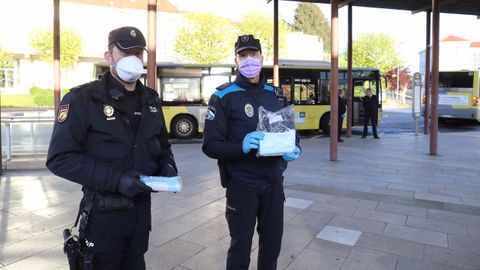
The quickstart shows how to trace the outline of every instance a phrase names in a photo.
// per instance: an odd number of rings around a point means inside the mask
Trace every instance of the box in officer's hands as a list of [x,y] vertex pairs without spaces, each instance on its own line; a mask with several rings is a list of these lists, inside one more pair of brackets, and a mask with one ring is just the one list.
[[142,181],[147,185],[153,189],[151,190],[157,191],[176,192],[180,192],[182,189],[182,182],[179,176],[172,177],[154,176],[141,176],[140,179]]
[[260,140],[260,144],[257,153],[258,156],[281,156],[286,153],[290,153],[294,151],[296,144],[295,145],[296,140],[295,119],[294,108],[292,104],[275,112],[272,112],[267,110],[261,106],[259,108],[259,122],[257,126],[257,130],[264,132],[265,136],[263,140]]

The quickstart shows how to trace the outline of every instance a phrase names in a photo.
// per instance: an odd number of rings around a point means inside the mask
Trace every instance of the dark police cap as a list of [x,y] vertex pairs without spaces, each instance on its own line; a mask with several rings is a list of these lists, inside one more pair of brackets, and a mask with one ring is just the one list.
[[140,48],[145,50],[146,44],[145,39],[141,31],[134,27],[122,27],[111,31],[108,38],[108,44],[109,46],[113,44],[120,50],[124,52],[127,52],[133,49]]
[[247,49],[251,49],[256,50],[262,52],[261,47],[260,41],[257,39],[255,39],[253,35],[243,35],[238,37],[237,41],[235,44],[235,54],[237,54],[242,51]]

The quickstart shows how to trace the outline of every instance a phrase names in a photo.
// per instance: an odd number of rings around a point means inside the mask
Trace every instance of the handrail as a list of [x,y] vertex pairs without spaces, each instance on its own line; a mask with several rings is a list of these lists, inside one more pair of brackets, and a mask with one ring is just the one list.
[[[39,123],[54,123],[55,118],[51,117],[41,117],[43,116],[35,117],[14,117],[16,116],[8,117],[3,116],[0,121],[3,126],[4,123],[6,130],[5,138],[6,152],[6,159],[1,161],[5,162],[5,169],[7,169],[7,162],[12,161],[12,129],[11,125],[19,123],[28,123],[32,124]],[[32,139],[34,135],[33,132],[33,126],[32,129]]]

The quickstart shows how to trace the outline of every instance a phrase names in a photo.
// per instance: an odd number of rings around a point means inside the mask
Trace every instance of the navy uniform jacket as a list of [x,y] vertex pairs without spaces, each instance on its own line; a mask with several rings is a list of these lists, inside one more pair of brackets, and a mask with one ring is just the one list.
[[256,157],[256,151],[252,150],[247,154],[243,154],[242,143],[245,135],[256,130],[258,121],[258,108],[262,106],[269,111],[276,111],[284,107],[284,103],[276,95],[273,87],[264,83],[251,84],[239,73],[235,83],[228,83],[218,87],[216,92],[211,96],[205,124],[203,150],[206,155],[219,161],[220,173],[226,175],[228,179],[250,187],[267,187],[274,183],[282,181],[282,175],[287,166],[287,162],[281,157]]
[[365,114],[372,114],[374,115],[378,113],[378,100],[376,95],[371,95],[373,96],[369,97],[366,95],[365,95],[362,102],[363,103],[363,107],[365,111]]
[[158,175],[158,171],[166,164],[171,164],[176,168],[170,145],[160,102],[158,95],[153,89],[147,88],[138,81],[136,87],[140,90],[141,96],[142,115],[136,136],[132,130],[127,115],[118,108],[115,98],[119,94],[119,90],[108,89],[109,81],[114,79],[108,71],[101,79],[85,84],[73,89],[65,95],[59,107],[59,112],[54,127],[47,158],[47,166],[50,171],[59,176],[82,185],[87,189],[94,192],[116,192],[118,181],[123,171],[133,169],[145,175]]

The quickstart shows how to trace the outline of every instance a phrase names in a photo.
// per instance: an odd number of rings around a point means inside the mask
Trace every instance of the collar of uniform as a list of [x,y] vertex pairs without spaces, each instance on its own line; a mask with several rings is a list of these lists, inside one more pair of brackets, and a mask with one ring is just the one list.
[[247,90],[252,89],[257,90],[263,90],[264,86],[264,78],[262,74],[260,75],[260,79],[258,83],[252,83],[244,76],[239,72],[237,71],[236,79],[235,80],[235,84]]

